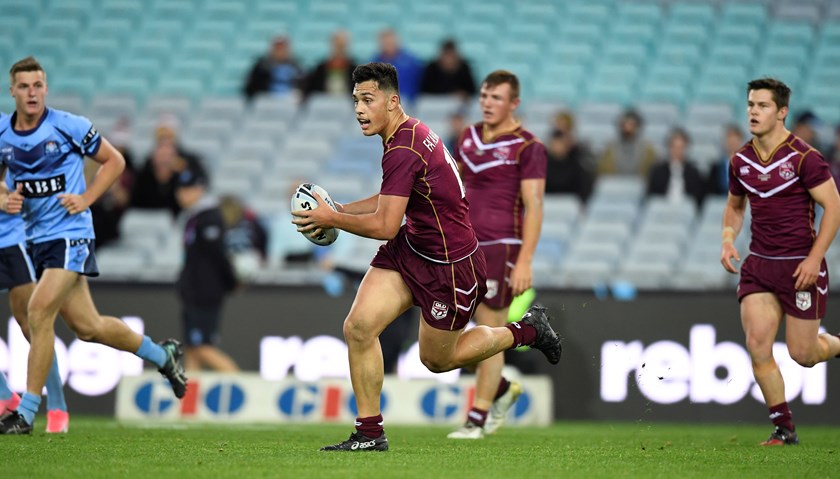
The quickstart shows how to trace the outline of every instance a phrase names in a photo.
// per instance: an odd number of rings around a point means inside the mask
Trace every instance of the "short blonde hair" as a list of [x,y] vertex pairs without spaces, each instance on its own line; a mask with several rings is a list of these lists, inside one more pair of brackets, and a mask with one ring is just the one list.
[[34,72],[39,71],[43,73],[46,79],[46,73],[38,61],[32,56],[28,56],[12,65],[10,72],[10,84],[14,84],[16,74],[20,72]]

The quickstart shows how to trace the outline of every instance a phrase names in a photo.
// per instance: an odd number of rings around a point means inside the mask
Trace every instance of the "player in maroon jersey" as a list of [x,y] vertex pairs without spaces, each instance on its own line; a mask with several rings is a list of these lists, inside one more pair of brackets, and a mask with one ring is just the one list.
[[478,362],[507,349],[529,344],[543,352],[553,365],[559,361],[561,350],[560,340],[550,326],[543,308],[531,308],[520,321],[504,327],[493,328],[481,326],[463,331],[485,293],[485,260],[469,220],[468,203],[455,163],[438,136],[421,122],[404,113],[400,101],[396,69],[386,63],[369,63],[355,68],[353,75],[355,112],[363,134],[367,136],[380,135],[383,141],[383,180],[379,193],[366,199],[338,206],[338,213],[327,207],[292,212],[299,231],[318,234],[321,229],[335,227],[364,237],[389,240],[379,250],[363,280],[344,324],[344,334],[348,347],[351,379],[358,409],[356,428],[348,440],[321,449],[329,451],[386,451],[389,445],[382,426],[380,397],[384,374],[382,356],[378,336],[397,316],[413,305],[420,307],[423,317],[419,330],[420,359],[432,372],[443,372]]
[[[489,74],[482,82],[479,99],[484,121],[468,127],[460,136],[454,156],[460,167],[470,203],[470,218],[487,262],[487,294],[476,310],[475,319],[478,324],[494,327],[504,326],[507,322],[509,307],[513,298],[528,290],[532,283],[532,261],[541,230],[547,161],[546,148],[534,135],[522,127],[514,112],[520,104],[518,77],[509,71],[498,70]],[[475,399],[464,425],[447,436],[454,439],[480,439],[487,433],[494,433],[504,421],[507,413],[521,393],[521,385],[503,378],[504,354],[498,354],[478,363]]]
[[[788,131],[784,126],[791,90],[779,80],[766,78],[749,81],[747,108],[751,140],[730,159],[729,196],[723,215],[721,263],[728,272],[738,273],[731,260],[741,261],[734,241],[743,224],[745,208],[748,199],[752,214],[750,254],[742,265],[738,293],[741,306],[741,319],[756,381],[762,390],[775,430],[762,445],[798,445],[798,439],[786,399],[782,375],[771,351],[781,322],[785,321],[787,345],[791,358],[804,367],[810,367],[840,354],[840,337],[818,332],[824,314],[828,287],[828,270],[824,257],[840,226],[840,197],[827,165],[818,151]],[[818,235],[814,228],[814,203],[824,208]]]

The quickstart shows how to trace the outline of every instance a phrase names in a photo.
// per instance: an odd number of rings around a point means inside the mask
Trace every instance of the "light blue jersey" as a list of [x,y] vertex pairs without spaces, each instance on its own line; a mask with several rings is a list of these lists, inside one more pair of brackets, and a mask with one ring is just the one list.
[[[0,212],[0,249],[25,242],[25,228],[23,219],[20,214],[12,215]],[[9,173],[5,177],[7,189],[12,190],[14,189]],[[8,116],[0,111],[0,122]]]
[[10,115],[0,119],[0,163],[8,168],[7,174],[15,186],[23,185],[22,193],[25,198],[22,215],[26,225],[26,238],[34,243],[67,238],[72,239],[95,238],[90,210],[71,216],[60,203],[58,195],[63,193],[82,194],[86,188],[84,176],[84,156],[96,154],[101,144],[101,137],[88,119],[66,112],[47,108],[37,126],[33,130],[15,131],[12,127],[17,114]]

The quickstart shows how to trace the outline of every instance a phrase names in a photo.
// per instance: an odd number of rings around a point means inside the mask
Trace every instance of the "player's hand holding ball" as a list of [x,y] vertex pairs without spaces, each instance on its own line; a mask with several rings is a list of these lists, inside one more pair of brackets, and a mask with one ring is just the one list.
[[[295,191],[291,199],[291,210],[293,217],[292,223],[297,225],[297,231],[302,233],[308,240],[317,245],[324,246],[331,244],[337,239],[339,231],[330,225],[330,216],[339,210],[327,192],[319,186],[309,183],[303,183]],[[327,204],[330,208],[318,208],[322,204]]]

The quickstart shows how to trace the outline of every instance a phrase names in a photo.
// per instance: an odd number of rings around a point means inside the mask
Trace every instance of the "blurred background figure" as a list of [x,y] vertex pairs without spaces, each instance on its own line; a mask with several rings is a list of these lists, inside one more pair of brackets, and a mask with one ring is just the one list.
[[819,151],[823,151],[817,132],[820,127],[820,121],[816,114],[809,110],[807,110],[798,114],[795,119],[791,129],[791,133],[798,137]]
[[736,124],[728,124],[724,129],[721,148],[722,151],[720,157],[712,163],[709,174],[709,179],[707,189],[707,193],[718,195],[727,195],[729,182],[729,166],[732,156],[744,146],[745,140],[743,130]]
[[300,84],[303,71],[291,53],[291,42],[289,38],[283,35],[275,37],[272,41],[269,52],[255,62],[248,75],[243,90],[247,99],[251,101],[256,94],[270,94],[280,96],[284,96],[300,92]]
[[305,97],[317,92],[327,93],[333,95],[350,97],[353,88],[352,73],[356,65],[354,60],[350,56],[348,51],[350,38],[348,32],[341,30],[334,32],[331,38],[331,50],[330,55],[311,70],[306,77],[304,91]]
[[705,191],[705,182],[697,167],[687,156],[688,149],[690,145],[690,137],[684,129],[677,127],[672,130],[667,139],[667,156],[651,168],[647,186],[647,195],[666,196],[670,202],[681,202],[691,198],[700,207]]
[[578,197],[582,202],[586,202],[592,191],[595,176],[591,173],[592,155],[587,146],[577,141],[574,130],[574,117],[571,112],[563,111],[556,115],[555,124],[547,145],[547,161],[546,184],[545,190],[546,194],[572,194]]
[[172,115],[164,115],[159,122],[155,132],[155,145],[137,175],[131,198],[131,207],[143,209],[168,209],[175,217],[180,212],[181,207],[175,197],[175,190],[177,174],[187,169],[201,173],[206,176],[201,160],[197,155],[183,149],[178,142],[178,122],[176,117]]
[[237,364],[218,347],[219,339],[219,330],[225,296],[235,289],[238,282],[226,248],[224,223],[218,200],[207,192],[208,180],[202,171],[185,169],[176,175],[176,198],[184,213],[184,264],[177,281],[177,288],[182,307],[182,313],[185,365],[187,369],[209,369],[222,372],[238,372]]
[[401,98],[405,104],[413,104],[419,92],[421,78],[423,71],[423,64],[415,55],[401,46],[397,32],[390,28],[379,32],[379,51],[371,61],[389,63],[395,66],[398,74],[398,80]]
[[642,179],[647,178],[648,171],[656,159],[656,151],[653,145],[642,136],[643,120],[640,114],[634,110],[628,109],[622,114],[617,123],[618,133],[617,138],[608,144],[599,161],[597,171],[598,175],[635,175]]
[[826,152],[825,159],[828,163],[836,183],[840,186],[840,123],[835,127],[833,140]]
[[429,62],[424,68],[420,88],[420,93],[441,95],[454,94],[467,98],[474,96],[477,91],[475,81],[469,64],[461,55],[454,40],[448,39],[442,43],[438,57]]
[[458,139],[460,135],[464,130],[466,126],[466,120],[464,111],[462,109],[458,109],[449,116],[449,127],[446,138],[444,139],[444,143],[449,151],[453,153],[457,147]]
[[[124,156],[126,165],[124,170],[120,176],[104,194],[90,207],[96,239],[96,248],[101,248],[120,238],[120,222],[125,211],[129,207],[136,174],[133,157],[129,150],[131,135],[130,120],[126,117],[122,117],[115,124],[108,135],[109,141]],[[89,159],[85,166],[85,175],[88,186],[92,182],[101,165]]]
[[233,265],[239,282],[246,283],[252,280],[259,267],[264,264],[267,256],[268,234],[255,212],[246,206],[238,197],[231,195],[222,195],[219,200],[219,208],[222,216],[225,232],[224,242],[227,250],[232,259]]

